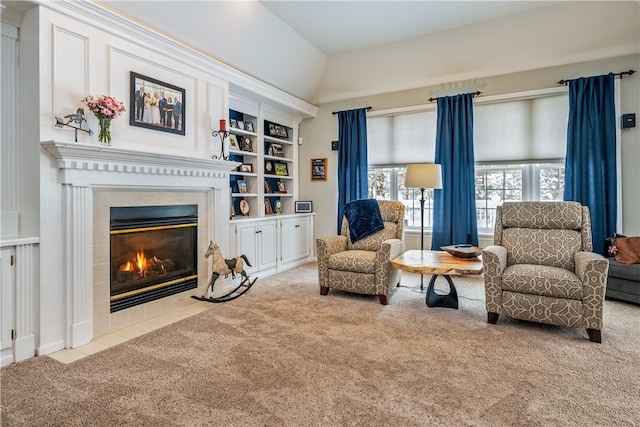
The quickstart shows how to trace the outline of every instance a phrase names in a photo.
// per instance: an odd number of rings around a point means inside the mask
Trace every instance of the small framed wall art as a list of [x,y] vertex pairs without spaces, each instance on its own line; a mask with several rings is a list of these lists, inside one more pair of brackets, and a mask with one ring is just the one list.
[[315,159],[311,159],[311,181],[327,181],[327,158],[317,158]]

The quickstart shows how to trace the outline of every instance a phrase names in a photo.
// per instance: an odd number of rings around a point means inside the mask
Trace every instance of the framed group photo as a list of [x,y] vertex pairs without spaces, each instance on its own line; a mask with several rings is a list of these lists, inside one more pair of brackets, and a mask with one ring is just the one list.
[[268,136],[277,138],[288,139],[288,129],[284,126],[269,122],[265,122],[266,127],[265,132]]
[[177,134],[185,135],[186,111],[185,112],[186,96],[185,89],[165,82],[130,71],[130,102],[129,111],[130,125],[150,129]]

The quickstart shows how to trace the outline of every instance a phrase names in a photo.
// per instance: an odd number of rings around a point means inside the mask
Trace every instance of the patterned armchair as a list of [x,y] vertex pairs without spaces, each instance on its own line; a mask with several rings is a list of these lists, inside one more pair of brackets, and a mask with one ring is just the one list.
[[513,318],[569,327],[585,327],[591,341],[600,343],[603,320],[603,305],[609,262],[602,256],[593,252],[589,209],[576,202],[505,202],[503,206],[497,208],[493,246],[486,247],[482,253],[488,323],[496,324],[500,313]]
[[347,220],[343,219],[341,231],[341,235],[317,239],[318,275],[321,295],[326,295],[330,288],[355,293],[379,296],[380,304],[386,305],[390,289],[400,281],[400,272],[391,266],[390,261],[403,253],[405,248],[403,238],[404,205],[397,201],[387,201],[379,200],[378,204],[385,228],[355,243],[351,243]]

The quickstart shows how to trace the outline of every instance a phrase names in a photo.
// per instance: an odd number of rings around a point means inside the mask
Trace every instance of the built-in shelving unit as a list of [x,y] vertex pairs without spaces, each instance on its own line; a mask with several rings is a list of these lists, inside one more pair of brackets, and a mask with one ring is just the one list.
[[230,215],[232,220],[237,220],[262,218],[280,214],[293,214],[296,185],[296,148],[293,143],[294,129],[289,126],[260,118],[242,111],[229,109],[229,159],[242,164],[230,173],[231,210]]

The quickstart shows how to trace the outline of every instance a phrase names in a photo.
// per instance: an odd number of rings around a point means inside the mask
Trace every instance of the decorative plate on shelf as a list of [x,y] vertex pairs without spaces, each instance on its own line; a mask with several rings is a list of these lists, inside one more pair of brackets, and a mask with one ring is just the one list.
[[468,244],[459,244],[457,245],[453,245],[441,247],[441,249],[445,251],[451,255],[455,257],[462,258],[473,258],[478,256],[482,254],[482,249]]
[[240,210],[242,214],[242,215],[247,216],[249,213],[249,204],[245,199],[241,200],[239,206],[240,206]]

